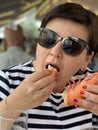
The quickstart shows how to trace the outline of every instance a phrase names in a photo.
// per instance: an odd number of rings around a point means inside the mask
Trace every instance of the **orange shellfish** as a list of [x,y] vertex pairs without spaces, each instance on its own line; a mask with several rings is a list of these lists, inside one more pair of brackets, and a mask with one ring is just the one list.
[[91,74],[90,74],[83,80],[76,83],[68,88],[65,88],[65,91],[63,95],[64,99],[64,104],[69,105],[67,106],[71,106],[75,104],[74,103],[73,99],[76,98],[85,98],[79,93],[83,90],[83,86],[89,84],[94,85],[98,85],[98,72],[96,72]]

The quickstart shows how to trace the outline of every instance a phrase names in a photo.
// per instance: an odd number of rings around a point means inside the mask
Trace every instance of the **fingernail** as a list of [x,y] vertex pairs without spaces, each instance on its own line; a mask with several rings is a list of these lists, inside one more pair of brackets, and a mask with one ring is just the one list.
[[81,107],[79,105],[75,105],[76,109],[77,108]]
[[87,89],[87,85],[83,85],[83,87],[82,85],[83,89]]
[[80,94],[85,95],[85,92],[83,91],[81,91]]
[[78,99],[74,98],[73,100],[74,102],[78,102]]

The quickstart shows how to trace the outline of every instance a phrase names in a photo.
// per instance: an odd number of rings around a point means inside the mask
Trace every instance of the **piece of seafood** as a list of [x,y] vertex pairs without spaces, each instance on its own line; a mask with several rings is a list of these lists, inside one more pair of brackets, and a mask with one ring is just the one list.
[[94,72],[96,73],[89,74],[85,79],[81,81],[79,79],[79,82],[75,83],[71,86],[69,88],[65,88],[65,90],[63,94],[64,100],[64,104],[68,105],[69,106],[75,105],[74,104],[74,103],[73,99],[76,98],[84,98],[80,93],[82,90],[83,92],[83,86],[89,84],[94,85],[98,85],[98,72]]
[[53,73],[51,74],[57,75],[57,69],[53,67],[50,65],[48,65],[48,69]]

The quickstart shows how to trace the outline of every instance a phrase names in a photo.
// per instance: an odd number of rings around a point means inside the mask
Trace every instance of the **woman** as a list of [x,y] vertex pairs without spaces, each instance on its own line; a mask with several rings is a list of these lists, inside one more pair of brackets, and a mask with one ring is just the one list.
[[[1,112],[7,109],[17,109],[26,110],[29,115],[28,118],[28,130],[42,130],[40,129],[48,130],[52,129],[59,130],[66,130],[64,129],[73,130],[79,130],[83,126],[90,126],[92,123],[93,113],[97,119],[98,111],[98,85],[89,85],[83,86],[84,90],[80,93],[85,97],[89,97],[89,100],[81,99],[74,99],[75,106],[70,106],[62,105],[63,101],[63,96],[56,94],[64,92],[64,88],[60,87],[66,85],[68,80],[73,76],[76,81],[79,75],[81,75],[81,78],[85,78],[86,75],[91,72],[87,67],[88,64],[92,58],[96,53],[98,49],[98,34],[97,23],[98,25],[97,16],[89,10],[84,9],[81,5],[73,3],[64,3],[66,4],[59,5],[49,12],[44,18],[42,22],[41,27],[39,30],[40,34],[38,40],[36,55],[36,59],[27,63],[7,69],[1,71],[0,75],[0,101],[1,99],[0,106],[0,112]],[[48,69],[49,67],[53,68],[57,71],[56,75],[52,74]]]

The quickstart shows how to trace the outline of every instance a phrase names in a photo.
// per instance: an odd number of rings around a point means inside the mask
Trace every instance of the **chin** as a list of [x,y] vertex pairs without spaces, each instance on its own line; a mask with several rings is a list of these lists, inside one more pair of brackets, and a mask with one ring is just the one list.
[[64,90],[65,89],[64,86],[56,86],[53,90],[54,93],[62,93]]

